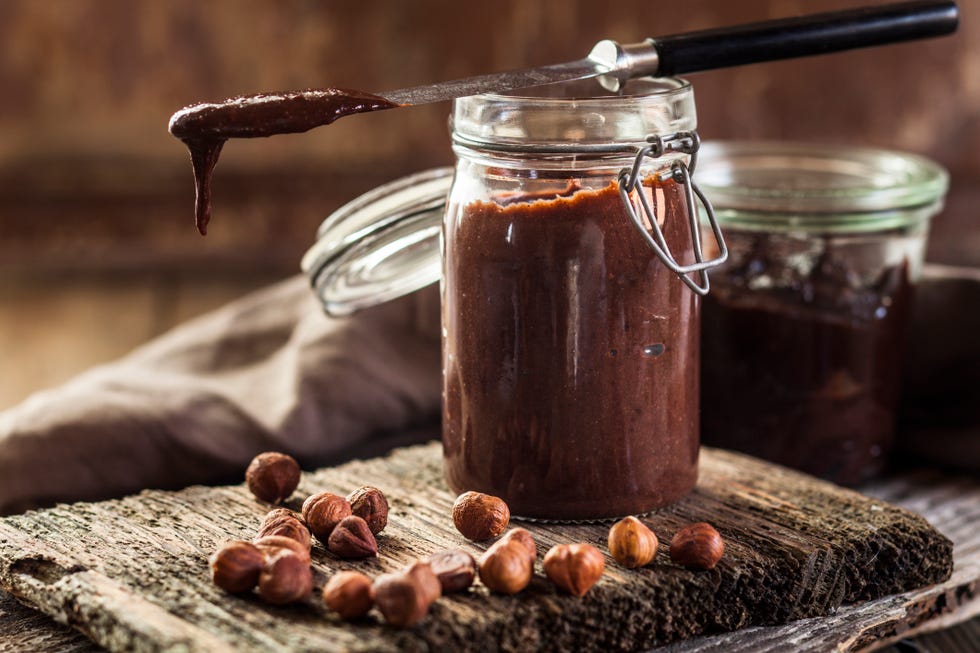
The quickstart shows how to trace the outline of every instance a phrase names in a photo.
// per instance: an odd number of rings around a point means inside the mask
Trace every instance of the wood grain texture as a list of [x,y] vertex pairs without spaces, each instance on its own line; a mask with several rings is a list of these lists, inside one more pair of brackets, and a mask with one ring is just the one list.
[[0,591],[0,652],[9,653],[30,651],[36,653],[90,653],[103,650],[84,635],[68,626],[55,623],[50,617],[19,603],[8,593]]
[[[0,586],[62,622],[73,624],[107,649],[148,651],[293,650],[513,650],[545,647],[584,650],[634,650],[719,631],[817,617],[832,612],[844,602],[864,601],[946,580],[951,571],[951,544],[922,518],[886,503],[739,455],[705,449],[699,488],[684,501],[644,519],[665,542],[688,521],[713,522],[727,540],[726,556],[713,572],[694,572],[671,565],[664,546],[653,566],[637,571],[625,570],[610,560],[602,581],[582,600],[559,593],[539,572],[528,590],[518,597],[490,596],[481,585],[462,595],[440,599],[422,625],[407,631],[390,630],[374,615],[355,625],[343,624],[315,597],[296,607],[268,607],[252,596],[228,596],[209,583],[206,558],[224,539],[251,538],[265,509],[240,486],[217,488],[194,487],[177,493],[150,491],[122,500],[62,507],[0,520]],[[390,526],[379,538],[381,557],[364,562],[340,562],[317,545],[313,555],[317,587],[335,570],[355,567],[373,576],[440,549],[462,543],[449,518],[453,497],[442,484],[439,446],[434,444],[400,450],[386,458],[355,462],[306,475],[293,502],[322,489],[345,493],[364,482],[376,485],[388,494],[393,511]],[[606,525],[532,525],[542,553],[557,542],[586,541],[605,549]],[[976,593],[975,577],[965,591],[942,590],[947,605]],[[847,644],[849,651],[867,643],[859,636]],[[475,554],[485,546],[463,544]]]
[[[888,596],[878,600],[843,607],[830,617],[801,620],[783,625],[765,628],[751,628],[712,636],[695,638],[659,649],[658,653],[689,653],[695,651],[715,651],[729,653],[774,653],[790,649],[802,653],[829,651],[865,651],[876,650],[893,642],[940,628],[949,629],[980,614],[980,481],[971,478],[947,476],[931,469],[898,474],[866,484],[861,490],[867,495],[920,513],[954,543],[954,571],[945,583],[910,592]],[[954,633],[948,636],[955,640],[966,635]],[[966,626],[965,633],[975,631]],[[947,650],[939,647],[927,650]]]

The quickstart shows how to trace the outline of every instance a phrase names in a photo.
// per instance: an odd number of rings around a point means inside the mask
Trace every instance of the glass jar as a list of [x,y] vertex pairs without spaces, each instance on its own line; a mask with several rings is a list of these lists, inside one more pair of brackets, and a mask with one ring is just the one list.
[[706,444],[733,448],[845,484],[855,484],[879,471],[893,439],[906,330],[914,284],[920,273],[930,218],[940,210],[948,183],[946,173],[934,163],[916,156],[867,148],[809,144],[732,142],[706,144],[700,157],[699,182],[712,199],[731,251],[728,262],[712,275],[713,290],[704,307],[702,386],[702,437]]
[[605,518],[642,513],[677,500],[693,489],[697,478],[699,389],[698,380],[700,300],[690,274],[715,262],[702,263],[686,165],[697,146],[694,92],[685,80],[652,79],[632,81],[621,95],[578,95],[570,86],[545,87],[535,96],[485,95],[456,100],[452,121],[454,148],[458,161],[444,224],[442,295],[443,349],[443,440],[446,481],[455,492],[475,490],[503,497],[517,517],[562,520]]
[[[707,292],[707,270],[725,258],[724,249],[711,261],[702,256],[695,196],[706,202],[691,177],[699,147],[693,91],[685,80],[643,79],[630,81],[619,94],[609,94],[593,81],[523,91],[524,95],[483,95],[456,100],[452,121],[456,168],[427,170],[369,191],[332,214],[321,224],[317,242],[304,256],[303,267],[329,315],[345,315],[405,294],[442,278],[443,436],[446,481],[455,492],[478,490],[505,498],[515,516],[551,520],[588,520],[642,513],[679,499],[692,489],[697,478],[698,439],[700,295]],[[717,241],[723,241],[709,207],[707,213]]]

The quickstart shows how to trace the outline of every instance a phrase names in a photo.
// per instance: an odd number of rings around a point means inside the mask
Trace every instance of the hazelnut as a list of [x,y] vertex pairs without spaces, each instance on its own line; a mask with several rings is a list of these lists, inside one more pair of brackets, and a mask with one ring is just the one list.
[[283,549],[267,559],[258,579],[258,593],[267,602],[279,605],[297,602],[302,600],[309,596],[313,587],[313,577],[309,562],[301,557],[291,550]]
[[386,527],[388,520],[389,505],[385,496],[379,489],[371,486],[363,486],[353,491],[346,497],[351,506],[352,514],[360,517],[367,522],[372,532],[376,535]]
[[301,543],[291,538],[277,535],[271,535],[255,539],[253,543],[262,553],[266,558],[270,558],[283,549],[292,551],[309,563],[311,559],[310,550]]
[[425,568],[420,568],[415,571],[381,575],[374,581],[375,602],[387,622],[396,627],[412,627],[426,616],[433,601],[432,581],[438,588],[438,582],[430,568],[428,572],[432,577],[426,582]]
[[264,556],[260,549],[248,542],[240,541],[233,541],[225,544],[212,555],[209,561],[212,579],[215,585],[229,592],[236,593],[249,591],[257,585],[264,562]]
[[290,496],[295,490],[299,484],[301,472],[299,465],[295,459],[288,455],[275,452],[266,452],[258,455],[252,460],[247,469],[245,478],[248,488],[253,495],[260,500],[272,503],[279,503]]
[[478,562],[479,575],[481,580],[491,591],[503,594],[516,594],[525,588],[529,584],[533,574],[533,559],[528,554],[528,550],[525,544],[517,538],[504,538],[493,544],[480,558]]
[[350,504],[343,497],[327,492],[321,492],[312,495],[305,500],[302,507],[302,515],[311,532],[317,539],[326,544],[331,533],[339,522],[352,514]]
[[333,530],[328,539],[327,546],[330,551],[341,558],[352,559],[369,557],[377,554],[377,543],[367,523],[360,517],[351,515],[343,519]]
[[428,557],[427,561],[438,579],[443,594],[460,592],[471,586],[475,578],[476,572],[476,562],[472,555],[461,549],[455,549],[438,552]]
[[258,531],[257,538],[274,535],[288,537],[302,543],[308,550],[311,546],[311,534],[305,522],[299,514],[285,508],[278,508],[269,512],[264,518]]
[[324,601],[328,607],[338,613],[343,619],[350,620],[360,618],[367,614],[374,605],[375,597],[374,590],[371,579],[364,574],[356,571],[340,571],[332,576],[325,586],[322,593]]
[[655,534],[648,527],[635,517],[630,516],[621,520],[612,526],[608,535],[608,548],[613,558],[626,568],[637,568],[649,564],[655,557],[659,543]]
[[499,535],[506,529],[510,519],[510,512],[506,503],[501,498],[477,492],[471,491],[458,496],[453,507],[453,521],[458,531],[465,537],[474,541],[481,541],[490,539]]
[[430,603],[438,599],[442,594],[441,583],[430,565],[427,561],[417,560],[406,567],[402,572],[413,579],[420,589],[420,590]]
[[507,541],[513,540],[520,543],[527,552],[533,565],[537,555],[537,547],[532,535],[526,529],[518,527],[510,530],[501,539]]
[[595,547],[588,544],[562,544],[552,547],[544,557],[543,564],[547,577],[559,587],[576,596],[584,596],[588,591],[599,579],[603,573],[605,564],[603,554]]
[[701,522],[689,525],[679,530],[671,540],[669,552],[672,560],[680,565],[697,569],[708,570],[713,569],[724,554],[724,543],[722,537],[714,527],[707,523]]

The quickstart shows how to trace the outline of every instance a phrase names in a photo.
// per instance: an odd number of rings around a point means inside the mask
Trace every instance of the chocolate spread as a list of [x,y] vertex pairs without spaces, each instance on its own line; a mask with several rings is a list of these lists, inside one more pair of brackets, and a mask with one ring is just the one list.
[[[477,490],[504,497],[515,516],[549,519],[591,519],[641,513],[677,500],[694,487],[697,472],[698,420],[699,300],[652,253],[626,215],[615,183],[600,190],[580,190],[573,185],[545,196],[506,197],[451,207],[446,223],[443,304],[444,344],[444,402],[443,437],[447,481],[454,491]],[[683,189],[670,180],[650,191],[669,246],[684,263],[690,263],[690,236]]]
[[355,90],[329,88],[238,96],[218,103],[204,103],[188,106],[173,115],[169,124],[170,132],[186,144],[190,152],[195,178],[196,190],[195,209],[197,229],[205,235],[211,212],[211,177],[224,143],[231,138],[246,138],[265,137],[278,134],[304,132],[315,127],[328,124],[345,115],[391,108],[397,105],[381,97]]
[[863,282],[844,252],[836,252],[829,243],[806,275],[792,272],[793,257],[776,250],[768,235],[728,232],[726,237],[733,252],[746,251],[744,258],[735,253],[731,264],[712,275],[712,293],[705,299],[703,324],[702,435],[705,444],[734,448],[845,484],[854,484],[879,471],[892,440],[900,383],[902,352],[911,293],[906,264],[888,266],[872,279]]

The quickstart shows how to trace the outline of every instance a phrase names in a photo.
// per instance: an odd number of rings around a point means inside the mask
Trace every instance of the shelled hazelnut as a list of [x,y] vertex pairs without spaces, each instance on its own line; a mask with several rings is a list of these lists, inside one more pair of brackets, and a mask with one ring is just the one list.
[[325,586],[322,593],[324,601],[329,608],[339,614],[343,619],[350,620],[362,617],[370,611],[375,601],[375,594],[373,584],[370,578],[364,574],[356,571],[340,571],[332,576]]
[[326,544],[334,528],[345,518],[352,514],[351,507],[346,498],[327,492],[321,492],[309,496],[304,502],[302,508],[302,516],[311,532],[317,539]]
[[423,593],[430,603],[435,601],[442,595],[441,584],[430,564],[426,561],[420,560],[416,560],[404,568],[402,572],[413,579],[421,589]]
[[251,591],[257,584],[264,564],[264,556],[261,550],[251,543],[242,541],[233,541],[225,544],[216,551],[210,558],[209,562],[212,580],[217,586],[229,592],[236,593]]
[[280,605],[301,601],[311,594],[313,586],[313,580],[312,573],[308,559],[304,559],[293,551],[288,549],[282,549],[267,558],[258,578],[258,592],[261,598],[269,603]]
[[245,477],[247,486],[251,493],[258,499],[271,503],[279,503],[290,496],[297,488],[300,480],[301,470],[296,460],[288,455],[276,452],[266,452],[258,455],[252,460],[247,469]]
[[724,554],[724,541],[716,529],[708,523],[698,522],[680,529],[671,540],[669,552],[672,560],[678,564],[687,567],[704,570],[713,569]]
[[510,530],[503,536],[502,540],[507,541],[515,541],[521,544],[529,556],[532,564],[535,560],[537,556],[537,546],[530,532],[521,527],[517,527]]
[[559,587],[572,594],[580,597],[585,595],[588,591],[600,578],[604,570],[605,562],[602,554],[594,545],[581,544],[562,544],[552,547],[545,556],[543,564],[547,577]]
[[268,558],[284,549],[292,551],[309,563],[311,559],[310,549],[306,547],[300,542],[294,539],[278,535],[270,535],[254,539],[253,544]]
[[455,593],[465,590],[471,586],[476,576],[476,562],[472,555],[461,549],[453,549],[435,553],[429,556],[426,560],[439,580],[443,594]]
[[350,505],[353,514],[360,517],[366,521],[373,534],[377,535],[386,527],[388,520],[389,506],[384,493],[376,487],[368,486],[362,486],[349,494],[346,498]]
[[478,561],[478,568],[481,581],[493,592],[510,595],[518,593],[528,586],[533,575],[534,556],[530,553],[526,537],[519,535],[501,538],[485,551]]
[[505,530],[510,520],[510,513],[509,508],[503,500],[497,497],[477,492],[471,491],[460,495],[455,501],[452,514],[455,527],[466,538],[475,541],[481,541],[490,539],[499,535]]
[[291,538],[304,545],[308,550],[311,546],[311,533],[303,518],[298,514],[286,508],[276,508],[268,513],[263,519],[258,531],[256,538],[275,535]]
[[626,568],[637,568],[649,564],[655,557],[659,544],[657,537],[648,527],[635,517],[629,516],[619,521],[611,527],[608,536],[608,546],[610,553],[614,559]]
[[381,575],[374,581],[375,602],[387,622],[393,626],[403,628],[413,626],[425,617],[432,603],[438,598],[440,590],[439,582],[429,565],[418,561],[405,570],[399,573]]
[[377,554],[377,542],[367,523],[358,516],[351,515],[346,517],[338,523],[329,536],[327,543],[328,550],[341,558],[352,559],[369,557]]

